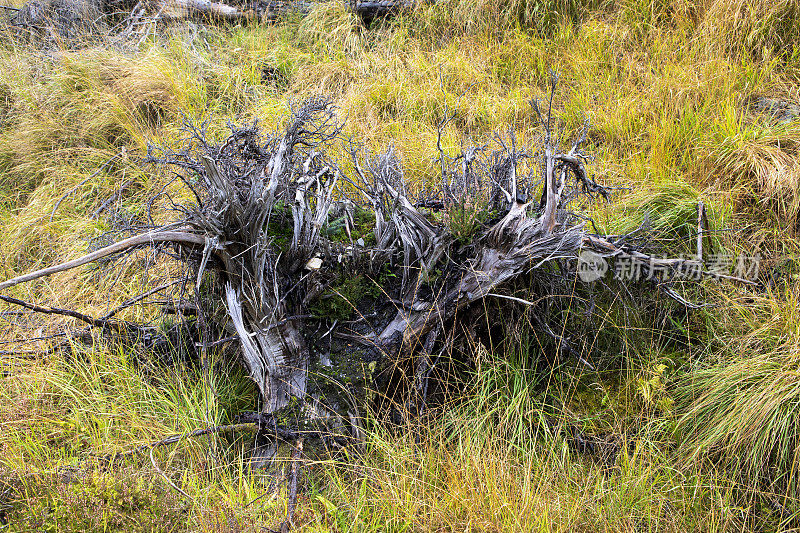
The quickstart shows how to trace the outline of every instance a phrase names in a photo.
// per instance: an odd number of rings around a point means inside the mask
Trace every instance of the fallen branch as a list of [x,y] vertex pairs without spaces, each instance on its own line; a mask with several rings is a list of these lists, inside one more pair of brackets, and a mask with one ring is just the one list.
[[288,487],[289,494],[288,498],[286,519],[284,520],[279,529],[280,533],[287,533],[294,525],[294,517],[298,496],[298,485],[301,472],[301,460],[303,452],[303,439],[299,438],[292,450],[290,461],[290,473]]
[[109,461],[134,456],[153,449],[174,444],[184,439],[217,434],[223,434],[241,430],[254,431],[258,431],[258,425],[252,422],[210,427],[179,434],[174,434],[157,441],[146,443],[124,452],[107,454],[100,458]]
[[80,320],[92,326],[99,327],[106,327],[110,325],[119,327],[119,323],[111,323],[107,318],[99,319],[80,313],[76,311],[51,307],[44,307],[33,304],[11,297],[0,295],[0,300],[23,307],[37,313],[67,316]]
[[126,250],[140,246],[166,242],[180,244],[190,244],[201,246],[205,244],[205,240],[203,236],[180,230],[155,230],[155,231],[131,237],[118,242],[76,259],[19,276],[0,283],[0,290],[4,290],[13,286],[57,273],[76,268]]
[[183,279],[177,279],[144,292],[126,301],[99,319],[101,321],[105,321],[113,317],[123,310],[132,306],[153,295],[177,284],[186,281]]

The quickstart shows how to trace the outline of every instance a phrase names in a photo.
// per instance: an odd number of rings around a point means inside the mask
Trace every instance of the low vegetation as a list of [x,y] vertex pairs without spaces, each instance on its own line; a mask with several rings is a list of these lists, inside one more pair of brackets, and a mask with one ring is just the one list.
[[[421,189],[440,177],[436,136],[442,119],[453,112],[440,141],[449,154],[459,152],[462,143],[512,129],[520,143],[535,144],[539,133],[528,100],[548,95],[551,68],[558,70],[563,84],[554,111],[564,136],[579,132],[587,116],[592,120],[586,146],[595,180],[615,188],[612,202],[587,207],[600,234],[622,234],[642,227],[660,257],[695,254],[699,200],[707,207],[706,257],[760,257],[757,286],[707,280],[678,288],[686,299],[709,304],[696,310],[666,302],[658,293],[620,304],[613,294],[574,284],[568,296],[590,303],[585,314],[560,309],[563,330],[579,332],[568,354],[524,324],[536,319],[524,306],[486,299],[487,312],[508,315],[509,328],[463,346],[464,356],[437,367],[453,375],[422,417],[368,418],[362,442],[327,455],[306,450],[293,527],[303,531],[635,531],[780,531],[800,527],[798,416],[800,400],[798,294],[800,11],[795,1],[729,0],[595,1],[443,0],[368,26],[338,3],[316,4],[306,16],[288,15],[274,24],[168,25],[127,46],[68,41],[57,48],[7,27],[0,51],[0,275],[3,280],[77,256],[126,236],[125,228],[149,223],[148,200],[163,191],[183,195],[167,168],[145,164],[149,144],[178,149],[185,120],[205,124],[209,139],[223,141],[227,124],[258,120],[263,131],[282,127],[288,104],[321,94],[330,95],[350,133],[375,150],[393,144],[411,182]],[[241,411],[257,409],[258,390],[221,346],[201,361],[180,345],[150,355],[105,341],[49,350],[82,325],[67,317],[43,318],[6,305],[2,311],[0,419],[0,523],[10,531],[255,531],[278,528],[287,515],[289,474],[298,454],[287,447],[277,452],[287,462],[274,469],[253,469],[254,433],[240,429],[198,437],[120,457],[137,446],[205,427],[233,424]],[[61,273],[10,289],[6,295],[100,317],[169,272],[161,263],[148,270],[144,250],[121,264]],[[351,320],[347,299],[376,294],[379,284],[344,278],[316,312]],[[443,213],[456,237],[472,232],[482,208],[465,204]],[[173,322],[132,306],[120,318],[169,330]],[[536,300],[541,294],[518,292],[520,300]]]

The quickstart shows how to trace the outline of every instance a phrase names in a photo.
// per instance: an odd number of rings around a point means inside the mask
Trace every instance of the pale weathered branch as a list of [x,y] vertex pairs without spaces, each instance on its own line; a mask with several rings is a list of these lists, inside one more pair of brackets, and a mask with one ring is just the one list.
[[179,244],[205,245],[205,237],[182,230],[168,230],[164,231],[156,230],[145,234],[136,235],[70,261],[18,276],[0,283],[0,291],[16,285],[75,268],[130,249],[139,246],[169,242]]

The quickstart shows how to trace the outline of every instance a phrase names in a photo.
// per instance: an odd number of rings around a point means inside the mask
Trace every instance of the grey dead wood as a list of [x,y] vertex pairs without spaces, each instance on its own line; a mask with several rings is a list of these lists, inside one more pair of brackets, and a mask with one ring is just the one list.
[[[254,126],[232,127],[231,135],[219,146],[208,142],[202,127],[186,124],[188,139],[181,151],[153,151],[149,161],[178,168],[197,202],[180,208],[176,222],[121,241],[80,258],[0,282],[1,290],[144,246],[173,247],[173,258],[188,266],[186,276],[199,290],[197,304],[223,308],[227,325],[216,340],[204,335],[204,348],[238,339],[240,360],[260,393],[260,413],[279,417],[288,412],[299,429],[320,426],[334,434],[358,435],[365,408],[378,396],[391,396],[392,369],[412,360],[408,390],[421,397],[413,402],[394,402],[423,410],[430,386],[432,361],[454,345],[454,324],[487,298],[506,297],[508,304],[534,307],[538,304],[510,293],[524,276],[565,271],[585,249],[607,259],[633,261],[647,274],[662,273],[655,286],[682,305],[692,306],[669,282],[671,274],[690,267],[703,275],[748,283],[753,281],[703,271],[702,259],[658,258],[629,243],[624,236],[608,236],[590,232],[584,217],[572,215],[572,201],[606,199],[610,190],[589,177],[582,147],[587,135],[588,122],[565,153],[552,134],[552,117],[532,105],[545,131],[542,146],[518,149],[513,135],[497,139],[498,148],[463,147],[461,153],[449,156],[441,149],[441,189],[411,193],[398,154],[391,148],[375,156],[344,135],[331,100],[320,96],[292,106],[285,127],[269,135]],[[347,319],[321,316],[314,310],[342,293],[335,284],[359,278],[383,281],[375,295],[348,302],[352,309]],[[477,220],[468,238],[456,235],[448,217],[474,205]],[[533,322],[559,346],[567,342],[566,335],[554,333],[543,314]],[[372,220],[365,233],[355,221]]]
[[[33,35],[45,36],[55,41],[75,41],[80,36],[105,35],[115,37],[111,42],[132,41],[141,41],[150,34],[154,23],[167,23],[180,20],[191,20],[207,23],[218,23],[244,21],[274,22],[291,13],[307,14],[315,4],[301,0],[233,0],[228,3],[209,0],[29,0],[21,8],[7,9],[5,14],[12,25]],[[388,16],[412,9],[416,2],[408,0],[363,0],[343,3],[345,7],[356,14],[367,23],[377,18]]]

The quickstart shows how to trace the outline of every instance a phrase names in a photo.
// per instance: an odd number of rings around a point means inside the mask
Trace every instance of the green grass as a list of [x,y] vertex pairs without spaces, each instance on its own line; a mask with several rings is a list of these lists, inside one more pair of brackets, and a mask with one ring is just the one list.
[[763,491],[796,514],[800,451],[797,447],[797,423],[800,382],[798,371],[798,295],[796,289],[783,285],[761,296],[746,301],[728,301],[731,308],[729,323],[719,325],[721,340],[727,345],[716,353],[713,360],[699,362],[696,368],[681,377],[678,390],[678,400],[681,405],[681,417],[676,427],[684,453],[695,461],[710,456],[723,464],[745,491]]
[[[561,433],[536,431],[553,412],[543,403],[541,381],[530,375],[530,352],[475,372],[472,400],[443,412],[427,425],[395,428],[372,427],[359,453],[332,460],[310,456],[306,490],[297,513],[306,530],[391,531],[477,528],[496,531],[545,530],[629,530],[644,525],[661,530],[716,530],[720,525],[745,523],[734,513],[732,496],[699,469],[680,469],[669,464],[671,457],[658,449],[658,434],[639,436],[608,462],[574,453]],[[144,376],[122,353],[89,351],[74,359],[55,358],[8,377],[3,390],[3,508],[14,531],[35,528],[55,531],[202,530],[249,530],[247,524],[276,525],[285,513],[285,493],[269,494],[270,476],[246,469],[249,433],[185,440],[155,453],[155,461],[189,497],[177,493],[159,476],[146,454],[116,461],[110,469],[97,456],[129,449],[168,434],[221,423],[253,399],[253,389],[241,377],[220,372],[208,383],[197,373],[155,367]],[[497,363],[484,351],[484,364]],[[258,505],[247,505],[260,497]]]
[[[120,213],[143,214],[145,200],[162,190],[185,196],[164,171],[139,165],[148,145],[177,146],[183,117],[208,120],[211,137],[224,135],[226,122],[258,119],[265,129],[279,126],[288,102],[322,92],[332,95],[351,133],[375,150],[393,143],[414,186],[437,177],[436,127],[447,109],[456,116],[444,133],[444,149],[455,153],[461,141],[513,128],[522,143],[538,138],[528,100],[546,95],[550,67],[560,72],[563,83],[557,98],[559,128],[569,135],[591,118],[587,151],[597,157],[589,168],[601,182],[631,188],[615,193],[615,202],[587,210],[605,232],[628,232],[646,219],[665,238],[657,245],[668,254],[694,254],[697,200],[707,204],[715,249],[761,255],[766,290],[706,282],[686,295],[716,305],[687,314],[649,300],[634,308],[601,299],[589,318],[565,312],[563,326],[583,325],[600,331],[579,346],[599,370],[552,357],[550,340],[519,334],[513,344],[471,347],[470,372],[458,391],[421,426],[390,428],[372,422],[362,447],[334,459],[308,454],[306,488],[298,504],[298,527],[310,531],[675,531],[782,530],[798,526],[798,370],[797,231],[800,212],[799,123],[778,124],[754,113],[747,103],[760,96],[798,102],[800,13],[791,0],[625,0],[611,1],[445,0],[367,29],[338,4],[320,4],[306,18],[290,17],[277,24],[209,28],[174,25],[128,52],[96,45],[44,54],[23,40],[3,39],[0,51],[0,273],[3,279],[80,254],[115,220],[90,215],[125,182],[130,183],[114,206]],[[70,358],[59,354],[32,360],[3,355],[4,376],[0,382],[0,517],[11,531],[246,531],[277,527],[287,511],[284,489],[269,493],[270,477],[247,467],[253,436],[247,432],[185,440],[148,456],[140,456],[110,468],[97,458],[176,433],[230,421],[239,410],[255,406],[254,388],[229,360],[216,357],[207,376],[199,369],[140,364],[135,355],[101,345]],[[109,289],[88,269],[13,289],[12,296],[98,315],[129,297],[147,280],[131,266]],[[3,341],[47,336],[71,321],[4,322]],[[577,453],[572,430],[618,447],[613,456]],[[454,211],[451,222],[467,233],[474,229],[468,217]],[[177,492],[157,471],[161,468],[189,497]],[[121,318],[145,318],[130,308]]]

